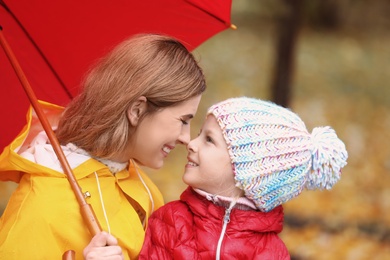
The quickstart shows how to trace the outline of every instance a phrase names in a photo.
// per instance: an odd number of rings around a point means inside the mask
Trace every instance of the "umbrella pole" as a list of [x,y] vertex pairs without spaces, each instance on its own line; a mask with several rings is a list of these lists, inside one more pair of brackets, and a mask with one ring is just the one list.
[[90,232],[93,236],[102,231],[91,205],[87,203],[79,185],[60,146],[59,142],[54,133],[48,120],[39,104],[39,103],[27,79],[18,62],[6,40],[3,34],[1,26],[0,27],[0,43],[3,48],[15,71],[19,79],[22,84],[25,91],[41,123],[60,162],[64,172],[69,182],[79,204],[82,216],[87,225]]

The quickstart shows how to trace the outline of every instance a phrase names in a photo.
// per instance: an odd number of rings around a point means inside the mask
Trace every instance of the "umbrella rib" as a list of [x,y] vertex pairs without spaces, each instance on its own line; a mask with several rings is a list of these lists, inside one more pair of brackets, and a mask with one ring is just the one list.
[[64,83],[60,77],[50,63],[44,54],[38,46],[31,36],[24,27],[16,16],[8,7],[4,2],[3,0],[0,0],[0,5],[2,5],[7,12],[12,16],[24,33],[28,38],[39,53],[49,68],[53,73],[56,78],[64,91],[69,98],[69,99],[73,99],[73,96],[66,87]]
[[213,17],[219,21],[224,24],[228,27],[235,27],[237,26],[233,25],[230,23],[221,18],[213,13],[212,13],[206,9],[193,3],[189,1],[188,0],[188,4],[192,5],[197,8],[201,10],[209,15]]

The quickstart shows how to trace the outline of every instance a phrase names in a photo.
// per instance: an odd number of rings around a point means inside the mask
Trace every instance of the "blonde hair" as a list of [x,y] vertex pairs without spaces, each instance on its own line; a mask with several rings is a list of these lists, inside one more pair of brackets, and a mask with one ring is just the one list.
[[141,34],[130,38],[113,49],[108,55],[101,59],[89,73],[85,79],[81,93],[67,106],[60,120],[56,134],[61,144],[72,143],[85,150],[93,156],[104,158],[108,158],[123,151],[131,134],[134,130],[128,120],[126,112],[130,105],[141,96],[145,96],[148,101],[148,113],[152,113],[160,108],[176,105],[191,98],[202,94],[206,88],[204,74],[194,57],[179,41],[167,36],[148,34]]

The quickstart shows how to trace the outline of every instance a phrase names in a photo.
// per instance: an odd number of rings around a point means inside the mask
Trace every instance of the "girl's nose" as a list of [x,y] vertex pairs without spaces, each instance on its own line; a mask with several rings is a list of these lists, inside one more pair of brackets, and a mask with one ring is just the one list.
[[197,151],[195,143],[196,138],[192,140],[188,143],[187,147],[187,151],[191,152],[195,152]]

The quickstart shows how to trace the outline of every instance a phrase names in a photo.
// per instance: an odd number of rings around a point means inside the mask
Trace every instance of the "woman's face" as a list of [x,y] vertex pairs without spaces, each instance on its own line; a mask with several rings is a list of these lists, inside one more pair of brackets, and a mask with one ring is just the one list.
[[183,181],[191,187],[200,189],[209,193],[219,195],[232,197],[241,195],[241,191],[235,186],[234,175],[231,162],[226,143],[223,137],[222,132],[214,116],[209,115],[206,119],[202,127],[200,134],[188,144],[187,148],[188,152],[188,161],[185,167],[185,172],[183,176]]
[[133,159],[141,165],[155,169],[161,168],[163,165],[163,161],[176,146],[178,144],[182,144],[187,145],[190,140],[190,122],[196,113],[201,99],[201,95],[199,95],[179,104],[175,106],[167,107],[161,110],[145,116],[139,123],[131,138],[129,148],[128,158]]

